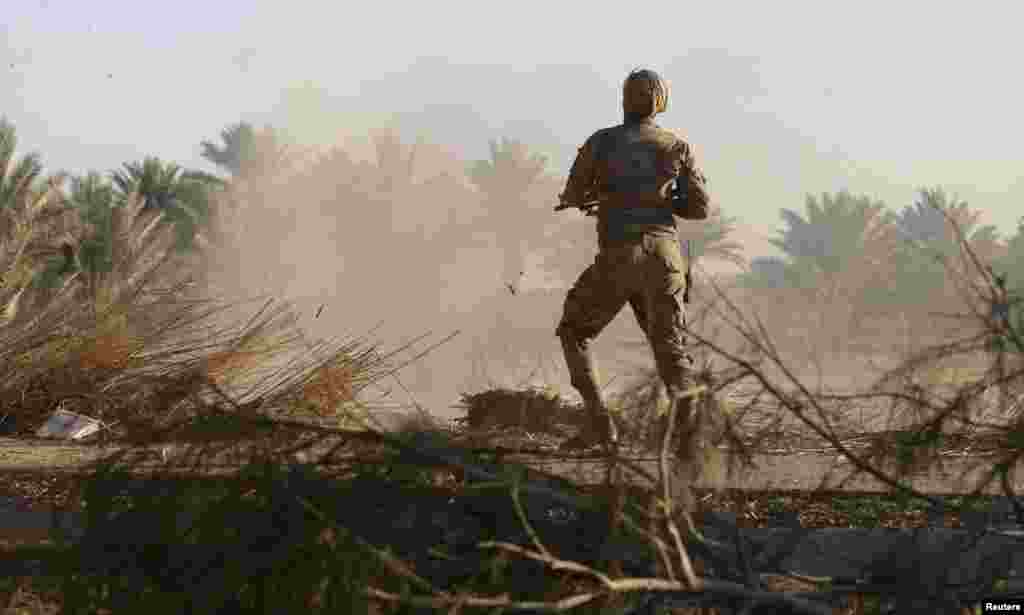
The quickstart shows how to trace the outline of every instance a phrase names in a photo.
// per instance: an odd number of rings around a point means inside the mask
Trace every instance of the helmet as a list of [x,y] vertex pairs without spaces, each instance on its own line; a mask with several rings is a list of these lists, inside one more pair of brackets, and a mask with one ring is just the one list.
[[665,111],[667,107],[669,90],[668,83],[655,72],[648,69],[636,69],[629,74],[623,85],[623,109],[625,113],[645,116],[652,116]]

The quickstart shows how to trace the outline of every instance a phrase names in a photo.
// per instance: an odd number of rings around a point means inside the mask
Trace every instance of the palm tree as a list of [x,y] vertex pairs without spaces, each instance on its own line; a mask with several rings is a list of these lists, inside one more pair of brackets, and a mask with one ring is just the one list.
[[205,159],[234,176],[240,175],[253,153],[255,137],[255,132],[251,125],[245,122],[241,122],[230,126],[221,131],[220,135],[222,146],[210,141],[201,141],[201,156]]
[[1016,232],[1006,243],[1006,250],[1002,257],[998,259],[998,265],[1007,277],[1007,284],[1009,288],[1014,288],[1024,292],[1024,216],[1018,220]]
[[85,236],[80,239],[78,256],[84,271],[91,272],[101,272],[110,271],[113,265],[111,247],[113,210],[115,203],[115,190],[109,181],[96,172],[90,172],[84,176],[72,178],[69,201],[77,210],[84,228],[88,231]]
[[227,172],[234,179],[271,176],[293,164],[297,159],[297,152],[285,142],[272,127],[266,127],[261,131],[256,131],[248,122],[240,122],[229,126],[220,132],[221,145],[210,141],[201,141],[201,157]]
[[[6,213],[4,222],[0,224],[0,241],[9,242],[14,239],[15,235],[29,229],[20,227],[18,223],[26,224],[30,220],[41,223],[46,217],[60,217],[66,210],[61,189],[66,177],[62,172],[48,177],[44,176],[42,163],[39,155],[33,151],[15,160],[17,138],[15,126],[0,116],[0,210]],[[60,233],[64,230],[50,225],[45,229],[50,233]]]
[[984,263],[990,263],[998,260],[1005,249],[1001,244],[998,231],[994,225],[979,226],[981,211],[971,209],[966,202],[949,199],[941,188],[921,189],[919,199],[911,206],[904,207],[894,222],[902,240],[897,256],[903,281],[900,285],[906,299],[921,301],[944,287],[949,274],[965,274],[972,269],[959,258],[962,253],[961,236]]
[[415,144],[408,148],[403,145],[397,133],[393,131],[383,131],[372,136],[376,155],[376,164],[372,167],[376,180],[376,187],[378,191],[387,194],[407,188],[412,185],[417,153],[422,144],[420,139]]
[[789,256],[791,264],[799,271],[816,275],[815,284],[822,279],[834,279],[857,265],[878,265],[891,253],[892,243],[891,225],[894,217],[881,202],[873,201],[867,196],[856,197],[845,190],[833,195],[823,194],[820,201],[811,195],[806,196],[806,218],[791,209],[782,209],[780,213],[786,226],[771,243]]
[[[119,193],[118,188],[95,172],[72,179],[70,194],[65,196],[62,188],[66,178],[62,173],[44,178],[38,155],[29,155],[15,161],[13,153],[16,142],[13,126],[0,120],[0,241],[0,271],[4,273],[0,294],[0,304],[5,306],[2,321],[7,325],[47,313],[55,314],[72,304],[92,306],[99,312],[106,306],[129,299],[155,277],[175,255],[175,226],[162,223],[174,209],[165,205],[161,208],[158,195],[151,195],[150,204],[138,193]],[[125,174],[120,177],[122,190],[129,187]]]
[[513,284],[518,280],[528,248],[525,241],[531,229],[543,228],[550,216],[550,209],[539,202],[533,203],[531,190],[543,181],[547,160],[545,156],[530,153],[526,145],[514,139],[503,138],[501,142],[490,141],[490,160],[477,160],[470,166],[468,174],[471,181],[483,194],[483,203],[487,216],[486,227],[496,234],[496,242],[503,255],[502,283]]
[[489,142],[491,155],[490,160],[475,161],[470,167],[469,175],[474,184],[496,205],[518,198],[525,194],[528,188],[542,176],[547,163],[546,157],[530,153],[528,147],[523,143],[513,139],[503,138],[500,144],[493,140]]
[[835,194],[823,194],[820,200],[808,194],[805,205],[806,216],[789,209],[782,209],[780,213],[786,226],[770,242],[786,255],[785,270],[780,273],[776,262],[762,261],[762,270],[786,281],[802,296],[803,305],[818,304],[819,328],[833,331],[832,348],[837,352],[843,344],[843,336],[852,334],[860,328],[869,310],[891,285],[891,276],[896,245],[893,214],[883,203],[864,196],[855,196],[845,190]]
[[56,281],[77,269],[73,251],[70,247],[68,209],[61,189],[65,179],[64,173],[45,176],[39,154],[29,153],[16,160],[17,135],[14,125],[0,117],[0,275],[0,298],[7,311],[7,320],[13,319],[20,305],[31,304],[34,308],[50,294]]
[[[998,261],[1005,250],[995,226],[980,224],[981,212],[970,208],[967,203],[948,196],[941,188],[921,189],[914,203],[900,211],[894,225],[898,235],[897,249],[892,259],[894,271],[885,306],[904,312],[905,336],[909,347],[911,341],[918,343],[941,339],[950,332],[946,327],[957,326],[948,318],[933,318],[936,314],[964,310],[964,288],[983,274],[967,254],[964,243],[986,264]],[[906,315],[908,311],[917,314],[911,318]]]
[[0,117],[0,183],[0,208],[9,209],[18,205],[24,203],[26,194],[42,175],[43,167],[39,155],[34,152],[26,154],[19,160],[15,160],[17,141],[17,136],[15,128],[6,118]]
[[207,241],[200,231],[210,221],[211,205],[211,189],[223,186],[223,181],[211,175],[196,171],[186,171],[177,164],[165,162],[155,157],[148,157],[141,162],[131,162],[123,164],[123,169],[112,172],[111,176],[119,204],[124,204],[131,195],[138,195],[143,210],[163,213],[167,221],[173,223],[178,238],[177,249],[182,250],[192,247],[197,240],[201,246]]
[[158,235],[173,235],[173,228],[166,225],[158,229],[157,221],[165,215],[153,209],[142,211],[142,198],[136,194],[120,200],[112,183],[94,171],[86,175],[72,179],[69,200],[76,210],[80,224],[76,249],[82,272],[80,295],[91,303],[104,302],[104,294],[117,295],[115,284],[122,284],[141,267],[149,267],[166,261],[165,257],[157,258],[153,264],[140,262],[142,253],[155,247],[162,242],[156,240]]
[[167,272],[166,266],[175,258],[178,237],[173,225],[163,223],[168,216],[168,211],[146,207],[146,199],[139,193],[132,193],[116,199],[116,203],[102,219],[104,226],[95,225],[81,234],[85,238],[78,248],[80,253],[89,240],[107,242],[100,267],[85,268],[82,283],[85,295],[100,307],[120,301],[126,294],[134,292],[152,280],[158,275]]
[[306,152],[286,140],[271,125],[257,131],[248,122],[239,122],[224,129],[220,135],[220,144],[203,140],[201,156],[227,173],[230,177],[221,190],[215,191],[211,204],[210,219],[211,234],[220,241],[243,231],[253,213],[251,206],[255,203],[268,203],[274,199],[271,195],[279,184],[279,179],[297,172]]
[[[72,179],[70,192],[65,201],[70,205],[65,232],[57,246],[65,261],[74,264],[74,269],[65,266],[61,271],[52,272],[61,289],[59,296],[73,299],[80,305],[88,306],[100,315],[107,307],[128,300],[159,275],[167,282],[173,272],[168,267],[177,255],[175,226],[163,223],[168,214],[153,207],[145,208],[145,201],[139,193],[119,195],[113,184],[98,173],[92,172]],[[49,300],[56,296],[51,293],[41,298]]]
[[1003,251],[988,268],[989,272],[1000,289],[1002,296],[997,299],[1002,305],[992,305],[993,312],[999,310],[1013,329],[1016,336],[1024,335],[1024,216],[1018,220],[1014,234],[1006,240]]

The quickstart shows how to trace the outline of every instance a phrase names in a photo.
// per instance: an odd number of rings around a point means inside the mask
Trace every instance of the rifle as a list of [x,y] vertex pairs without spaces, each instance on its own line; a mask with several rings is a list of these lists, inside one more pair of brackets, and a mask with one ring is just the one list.
[[692,285],[690,242],[689,239],[685,241],[686,246],[687,268],[684,277],[686,285],[684,290],[683,301],[687,306],[690,302],[690,292]]
[[554,211],[560,211],[574,207],[579,209],[585,213],[585,215],[591,216],[596,215],[598,205],[599,207],[600,202],[596,200],[592,200],[583,204],[577,205],[565,202],[561,203],[554,208]]

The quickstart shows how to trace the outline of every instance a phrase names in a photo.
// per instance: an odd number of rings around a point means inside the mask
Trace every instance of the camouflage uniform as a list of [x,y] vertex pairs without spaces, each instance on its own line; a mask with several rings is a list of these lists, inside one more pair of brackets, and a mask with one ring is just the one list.
[[[569,291],[556,335],[560,337],[573,386],[581,393],[593,423],[569,446],[586,446],[596,439],[615,438],[615,429],[602,400],[590,343],[615,317],[627,302],[651,345],[659,373],[672,400],[691,385],[691,360],[685,352],[685,261],[680,249],[673,213],[687,219],[706,219],[708,202],[703,177],[696,168],[688,143],[653,123],[653,115],[664,110],[667,100],[667,86],[651,71],[636,71],[627,78],[623,93],[624,123],[595,132],[582,147],[573,165],[559,209],[597,201],[598,255]],[[686,209],[673,211],[671,188],[676,177],[684,182]]]

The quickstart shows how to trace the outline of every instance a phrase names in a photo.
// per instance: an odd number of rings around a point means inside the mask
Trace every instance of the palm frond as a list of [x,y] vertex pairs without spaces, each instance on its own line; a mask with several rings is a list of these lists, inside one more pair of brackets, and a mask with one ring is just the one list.
[[469,168],[470,180],[483,192],[493,197],[521,194],[542,176],[548,162],[545,156],[531,153],[525,144],[515,139],[503,138],[501,142],[491,140],[489,144],[491,155],[490,160],[475,161]]
[[6,185],[6,177],[15,155],[17,143],[17,137],[14,125],[8,121],[5,117],[0,116],[0,185]]

